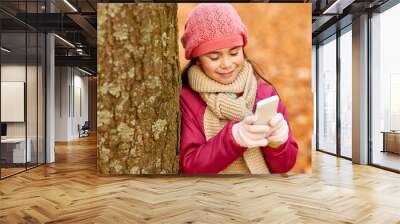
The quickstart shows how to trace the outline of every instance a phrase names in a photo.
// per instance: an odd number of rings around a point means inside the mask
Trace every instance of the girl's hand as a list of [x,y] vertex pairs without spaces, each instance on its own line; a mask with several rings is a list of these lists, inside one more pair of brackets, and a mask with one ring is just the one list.
[[288,134],[289,130],[288,125],[286,121],[281,113],[277,113],[269,122],[269,126],[271,127],[270,131],[270,135],[267,138],[269,144],[267,145],[273,148],[277,148],[278,147],[287,141],[288,137]]
[[234,138],[234,139],[240,146],[248,148],[261,147],[267,146],[268,142],[266,138],[270,128],[268,125],[257,125],[253,123],[258,119],[255,115],[251,115],[246,117],[241,121],[242,122],[237,123],[232,126],[232,134]]

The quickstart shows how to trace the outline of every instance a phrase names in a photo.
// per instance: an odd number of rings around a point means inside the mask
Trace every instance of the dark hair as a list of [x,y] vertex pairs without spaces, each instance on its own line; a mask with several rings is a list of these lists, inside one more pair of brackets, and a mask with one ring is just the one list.
[[187,63],[181,73],[182,85],[182,86],[184,85],[188,86],[189,85],[188,78],[188,71],[192,65],[196,64],[196,62],[197,58],[193,58],[188,62],[190,63]]
[[[257,63],[252,60],[248,58],[244,50],[243,51],[244,57],[251,65],[254,71],[257,80],[261,79],[262,80],[268,84],[272,86],[273,86],[271,82],[270,82],[265,78],[265,74],[261,68]],[[192,58],[182,71],[181,75],[182,81],[182,85],[187,85],[188,87],[188,71],[191,66],[195,64],[196,64],[197,58]]]

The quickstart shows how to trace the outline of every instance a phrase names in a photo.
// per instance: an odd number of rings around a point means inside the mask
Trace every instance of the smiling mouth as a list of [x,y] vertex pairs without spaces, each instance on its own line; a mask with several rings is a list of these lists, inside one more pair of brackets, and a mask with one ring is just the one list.
[[218,73],[223,76],[228,76],[232,75],[234,71],[230,71],[232,72],[222,73]]

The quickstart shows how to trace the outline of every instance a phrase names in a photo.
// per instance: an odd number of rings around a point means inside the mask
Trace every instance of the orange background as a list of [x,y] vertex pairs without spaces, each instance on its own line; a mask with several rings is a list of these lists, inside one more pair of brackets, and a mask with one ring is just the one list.
[[[238,4],[231,4],[235,7],[248,29],[249,35],[248,45],[245,48],[248,57],[260,65],[265,74],[265,78],[272,83],[277,90],[286,109],[290,126],[294,137],[299,145],[299,150],[296,165],[291,171],[297,173],[309,173],[312,171],[311,164],[311,142],[313,127],[313,96],[311,90],[311,54],[312,50],[311,35],[311,3],[236,3]],[[179,37],[181,37],[184,29],[184,23],[189,13],[197,4],[189,3],[180,3],[178,6],[178,15]],[[188,62],[184,57],[184,50],[179,43],[180,63],[182,69]]]

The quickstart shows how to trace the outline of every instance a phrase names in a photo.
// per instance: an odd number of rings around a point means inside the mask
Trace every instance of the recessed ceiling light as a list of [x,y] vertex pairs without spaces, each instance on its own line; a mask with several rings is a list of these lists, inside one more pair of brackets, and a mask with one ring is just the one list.
[[12,51],[4,47],[1,47],[1,51],[3,51],[7,53],[10,53]]
[[60,36],[56,34],[53,35],[68,45],[74,48],[75,48],[75,45],[74,45],[65,39]]
[[84,73],[89,75],[93,75],[93,74],[89,72],[78,67],[78,71],[79,70]]
[[328,8],[324,10],[322,14],[326,15],[327,14],[342,14],[344,9],[354,2],[356,0],[337,0],[331,4]]
[[69,2],[67,1],[69,0],[64,0],[64,1],[73,11],[78,12],[78,10]]

